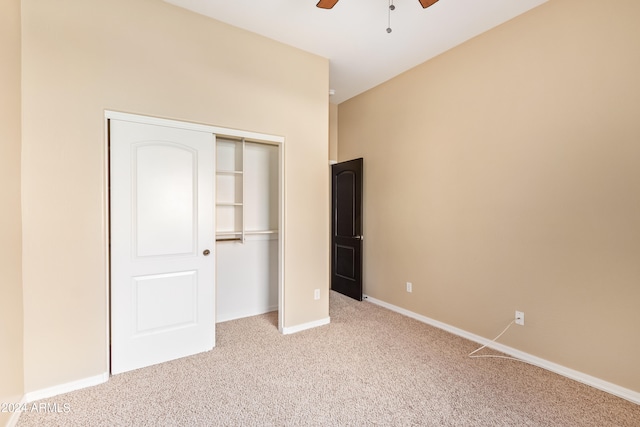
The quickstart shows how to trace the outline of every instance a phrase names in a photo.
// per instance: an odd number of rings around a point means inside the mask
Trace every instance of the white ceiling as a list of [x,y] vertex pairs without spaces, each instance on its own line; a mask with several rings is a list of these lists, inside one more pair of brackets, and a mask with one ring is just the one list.
[[330,59],[330,88],[336,90],[330,102],[338,104],[387,80],[459,44],[547,1],[543,0],[441,0],[425,10],[421,7],[418,0],[393,0],[396,9],[391,13],[391,33],[387,33],[389,9],[389,0],[340,0],[333,9],[327,10],[316,8],[317,0],[164,0],[170,3]]

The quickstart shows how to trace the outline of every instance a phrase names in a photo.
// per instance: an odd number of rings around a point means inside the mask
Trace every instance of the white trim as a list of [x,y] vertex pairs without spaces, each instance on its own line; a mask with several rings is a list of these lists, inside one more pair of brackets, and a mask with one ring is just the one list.
[[249,139],[253,141],[280,144],[284,142],[284,137],[235,129],[226,128],[203,124],[191,122],[160,118],[108,110],[105,110],[105,119],[113,119],[138,123],[177,128],[189,130],[200,131],[222,136],[229,136]]
[[105,350],[106,372],[111,372],[111,366],[110,343],[111,315],[110,311],[111,303],[110,298],[111,294],[110,289],[111,280],[110,275],[110,258],[111,254],[110,247],[110,216],[111,212],[110,203],[110,166],[109,168],[110,157],[109,116],[105,113],[104,124],[104,143],[103,152],[104,158],[103,164],[104,168],[102,176],[103,181],[102,196],[103,205],[102,220],[102,229],[105,246],[105,255],[104,260],[105,294],[106,308],[105,313],[106,317],[105,322],[105,335],[106,339]]
[[271,313],[278,311],[277,304],[269,307],[264,310],[254,312],[254,311],[248,312],[250,313],[244,312],[236,312],[229,315],[220,319],[216,319],[216,325],[227,322],[231,321],[245,318],[264,314]]
[[105,372],[105,373],[79,380],[42,389],[26,393],[23,398],[23,401],[27,403],[52,397],[62,394],[97,385],[107,382],[109,378],[109,374]]
[[617,385],[589,375],[521,351],[508,346],[491,341],[491,340],[469,332],[391,304],[366,295],[364,295],[364,299],[372,303],[448,332],[486,346],[539,367],[593,387],[640,405],[640,393]]
[[[16,411],[11,414],[11,415],[5,426],[6,427],[15,427],[18,423],[20,417],[23,411]],[[25,404],[26,404],[26,402],[24,396],[23,396],[19,403],[21,406]]]
[[306,323],[298,325],[291,327],[281,329],[281,333],[284,335],[292,334],[295,333],[321,326],[326,325],[330,323],[330,317],[326,317],[326,318]]
[[285,175],[286,171],[285,154],[285,142],[284,139],[278,144],[279,155],[278,200],[278,252],[278,327],[281,332],[284,328],[285,296],[285,243],[286,203],[286,186]]

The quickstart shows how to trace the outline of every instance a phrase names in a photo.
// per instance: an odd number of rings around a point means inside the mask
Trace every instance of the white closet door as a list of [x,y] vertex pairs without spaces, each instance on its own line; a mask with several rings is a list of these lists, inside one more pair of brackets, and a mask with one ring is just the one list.
[[215,148],[213,135],[206,132],[116,120],[110,121],[111,222],[111,334],[112,338],[111,371],[115,374],[209,350],[215,346],[215,245],[214,188]]

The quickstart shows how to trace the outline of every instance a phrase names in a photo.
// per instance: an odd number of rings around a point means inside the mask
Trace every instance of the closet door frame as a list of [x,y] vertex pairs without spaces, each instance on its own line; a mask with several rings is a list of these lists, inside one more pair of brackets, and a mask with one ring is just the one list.
[[[109,187],[110,183],[109,172],[110,155],[109,150],[109,119],[134,121],[138,123],[148,124],[211,132],[215,138],[220,137],[245,138],[251,141],[277,146],[278,150],[278,330],[283,333],[285,305],[284,307],[284,264],[285,220],[284,222],[285,192],[284,182],[285,168],[284,146],[285,140],[284,136],[279,136],[228,128],[193,122],[186,122],[109,110],[105,110],[104,117],[105,143],[103,189],[104,204],[105,208],[104,214],[103,229],[106,244],[105,253],[105,270],[106,284],[105,288],[106,302],[105,312],[107,317],[106,321],[107,329],[105,337],[107,341],[106,350],[107,372],[111,372],[110,349],[110,287],[111,283],[110,270],[110,218]],[[210,178],[215,181],[215,175]]]

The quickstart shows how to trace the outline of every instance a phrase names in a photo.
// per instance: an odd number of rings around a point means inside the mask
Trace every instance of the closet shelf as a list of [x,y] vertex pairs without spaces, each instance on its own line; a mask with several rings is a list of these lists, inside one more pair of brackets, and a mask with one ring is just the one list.
[[243,173],[243,171],[237,170],[218,170],[217,169],[216,174],[221,175],[242,175]]
[[266,150],[261,148],[256,152],[258,145],[250,144],[248,149],[245,139],[236,140],[216,139],[217,176],[216,181],[217,200],[215,204],[217,209],[216,241],[239,241],[243,243],[247,240],[273,240],[278,238],[279,234],[277,225],[270,221],[271,205],[276,202],[270,198],[275,188],[275,182],[273,182],[274,154],[270,149]]
[[[246,235],[260,235],[277,234],[278,230],[273,229],[271,230],[245,230],[244,233]],[[232,230],[230,231],[220,231],[216,232],[216,236],[231,236],[240,235],[244,232],[240,230]]]
[[260,235],[273,234],[277,234],[278,232],[278,230],[273,229],[271,230],[245,230],[245,234],[248,235]]
[[243,241],[242,237],[216,237],[216,242],[228,242],[237,241],[241,242]]

